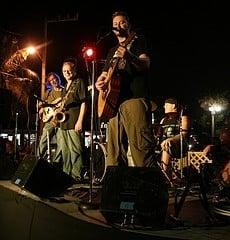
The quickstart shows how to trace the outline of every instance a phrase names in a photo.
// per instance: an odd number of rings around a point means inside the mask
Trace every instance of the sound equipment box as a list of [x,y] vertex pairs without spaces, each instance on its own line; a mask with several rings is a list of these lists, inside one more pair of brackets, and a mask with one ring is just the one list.
[[42,198],[58,196],[63,193],[66,189],[75,183],[75,180],[71,177],[63,172],[60,168],[42,159],[39,159],[32,155],[29,155],[24,158],[20,164],[11,180],[14,184]]
[[101,200],[100,211],[107,221],[109,223],[128,224],[146,226],[158,226],[164,224],[168,206],[168,186],[165,177],[159,168],[131,167],[124,167],[108,166],[106,172],[103,182]]

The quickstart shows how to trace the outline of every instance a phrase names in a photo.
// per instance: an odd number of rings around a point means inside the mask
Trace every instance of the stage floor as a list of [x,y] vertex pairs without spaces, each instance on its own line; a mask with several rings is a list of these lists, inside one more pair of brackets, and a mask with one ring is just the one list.
[[[229,239],[230,233],[230,225],[223,224],[219,225],[216,224],[212,225],[208,224],[207,218],[208,216],[197,196],[188,196],[178,217],[184,222],[184,226],[174,226],[158,228],[140,228],[136,229],[124,228],[120,228],[120,226],[112,226],[108,224],[100,212],[99,208],[87,210],[81,206],[85,206],[78,203],[84,199],[86,203],[89,196],[89,185],[75,185],[71,195],[64,195],[60,198],[45,199],[41,199],[35,195],[27,191],[22,189],[8,181],[0,181],[0,240],[27,240],[44,239],[42,240],[77,239],[83,240],[94,239],[98,239],[102,240],[107,239],[116,239],[120,238],[128,240],[143,239],[197,239],[201,240],[211,239],[220,240]],[[93,187],[92,192],[92,202],[96,204],[100,204],[100,187]],[[169,198],[168,215],[173,213],[174,198]]]

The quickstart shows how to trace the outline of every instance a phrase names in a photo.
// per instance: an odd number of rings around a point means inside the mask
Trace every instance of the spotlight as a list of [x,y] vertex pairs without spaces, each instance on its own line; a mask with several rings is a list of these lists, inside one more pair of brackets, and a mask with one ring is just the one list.
[[90,47],[89,46],[85,47],[82,49],[83,57],[85,60],[92,61],[96,59],[96,51],[94,47]]

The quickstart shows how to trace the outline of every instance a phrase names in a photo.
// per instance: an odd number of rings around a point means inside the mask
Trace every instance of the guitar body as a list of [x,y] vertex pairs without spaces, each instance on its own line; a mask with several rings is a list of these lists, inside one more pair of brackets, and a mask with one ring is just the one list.
[[110,80],[108,84],[108,88],[104,91],[99,91],[98,100],[98,116],[103,119],[109,119],[115,116],[117,112],[118,106],[118,100],[120,93],[120,80],[118,76],[113,76]]
[[51,120],[53,117],[55,113],[57,108],[60,106],[62,98],[58,98],[54,100],[54,102],[53,100],[51,104],[54,105],[53,107],[49,106],[45,107],[42,108],[42,121],[45,123]]
[[[116,115],[118,108],[120,91],[121,81],[120,77],[116,74],[114,74],[119,63],[120,59],[118,58],[113,58],[110,62],[110,64],[105,81],[108,85],[106,90],[103,90],[99,91],[98,100],[98,117],[104,119],[108,120]],[[136,36],[136,32],[132,32],[125,42],[122,46],[125,47],[129,44],[134,40]]]
[[55,111],[54,110],[52,107],[44,107],[43,110],[42,121],[45,123],[51,120],[53,116]]

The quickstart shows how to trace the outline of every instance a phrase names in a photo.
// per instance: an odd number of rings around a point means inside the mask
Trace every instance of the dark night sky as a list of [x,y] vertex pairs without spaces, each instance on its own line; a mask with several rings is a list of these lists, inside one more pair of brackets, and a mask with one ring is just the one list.
[[[212,93],[222,93],[229,90],[230,64],[229,55],[230,51],[229,24],[227,6],[223,6],[217,5],[218,1],[193,1],[189,3],[183,3],[186,1],[153,1],[150,5],[150,1],[141,1],[135,4],[131,3],[127,4],[109,1],[102,3],[97,2],[91,5],[90,1],[86,4],[75,1],[65,0],[61,4],[53,2],[52,8],[39,1],[31,2],[29,7],[25,2],[21,2],[16,5],[10,2],[6,11],[2,10],[0,27],[2,31],[6,30],[22,34],[22,36],[18,37],[22,45],[28,42],[38,44],[42,44],[44,18],[55,19],[60,15],[62,19],[68,15],[72,17],[78,12],[78,21],[74,22],[54,23],[48,25],[48,39],[53,41],[48,47],[47,71],[55,71],[60,73],[62,60],[68,56],[72,56],[80,54],[82,47],[88,43],[97,41],[97,35],[102,35],[108,32],[111,27],[111,14],[116,10],[123,10],[127,11],[136,27],[140,28],[144,32],[148,39],[150,45],[152,61],[151,80],[152,94],[157,103],[161,103],[164,98],[171,95],[178,97],[181,101],[194,106],[197,104],[197,100],[203,96]],[[105,39],[100,45],[101,51],[106,49],[108,44],[111,39]],[[108,10],[101,10],[102,6]]]

